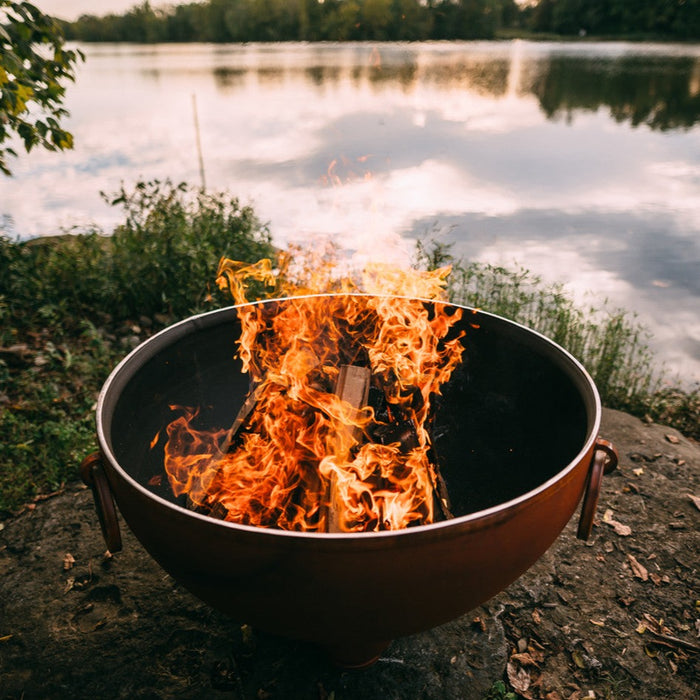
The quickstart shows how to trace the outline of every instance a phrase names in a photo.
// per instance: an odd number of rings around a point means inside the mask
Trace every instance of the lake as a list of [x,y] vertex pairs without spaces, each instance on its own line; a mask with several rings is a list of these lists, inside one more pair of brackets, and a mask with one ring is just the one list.
[[548,280],[562,281],[583,304],[603,300],[635,312],[653,332],[652,345],[669,368],[687,384],[700,380],[700,45],[601,43],[538,43],[516,41],[412,44],[87,45],[76,83],[68,87],[66,126],[75,134],[75,150],[61,154],[34,152],[11,163],[15,177],[0,182],[0,229],[22,239],[95,223],[107,232],[122,219],[120,210],[108,206],[99,196],[142,179],[166,178],[200,184],[195,118],[196,109],[207,188],[227,191],[253,206],[279,244],[330,236],[358,261],[374,259],[404,264],[412,258],[417,237],[453,244],[453,253],[464,258],[529,269]]

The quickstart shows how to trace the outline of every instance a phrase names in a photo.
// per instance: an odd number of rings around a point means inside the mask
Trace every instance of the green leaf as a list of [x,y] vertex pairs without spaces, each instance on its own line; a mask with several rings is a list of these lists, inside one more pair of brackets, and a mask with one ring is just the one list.
[[19,114],[27,110],[27,102],[30,101],[34,93],[33,89],[29,86],[20,84],[17,84],[14,91],[15,97],[15,109],[14,114]]

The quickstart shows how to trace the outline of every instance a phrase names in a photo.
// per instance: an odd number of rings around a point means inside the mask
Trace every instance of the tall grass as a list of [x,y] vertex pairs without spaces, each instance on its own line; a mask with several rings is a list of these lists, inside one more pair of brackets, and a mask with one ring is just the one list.
[[269,232],[257,219],[252,209],[221,193],[205,193],[183,184],[155,180],[150,182],[139,182],[132,191],[121,190],[105,199],[124,210],[124,221],[109,236],[96,229],[75,235],[36,239],[17,243],[0,234],[0,297],[11,312],[32,322],[51,315],[67,322],[76,317],[106,317],[119,320],[166,314],[172,317],[180,317],[221,304],[227,298],[213,285],[214,273],[221,255],[250,262],[274,253]]

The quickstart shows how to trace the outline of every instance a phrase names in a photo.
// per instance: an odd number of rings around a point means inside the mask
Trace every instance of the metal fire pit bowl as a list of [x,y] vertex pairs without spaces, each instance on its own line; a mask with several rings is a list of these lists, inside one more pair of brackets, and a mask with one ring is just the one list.
[[[460,327],[465,333],[463,362],[445,388],[436,410],[433,435],[455,514],[454,519],[404,530],[351,534],[299,533],[231,524],[193,512],[178,504],[169,492],[163,470],[162,440],[151,450],[151,439],[172,420],[171,404],[208,407],[202,419],[213,427],[229,426],[246,397],[249,380],[233,357],[240,330],[236,306],[189,318],[166,329],[141,344],[116,367],[101,390],[96,413],[99,452],[84,459],[82,476],[92,488],[105,539],[112,552],[122,547],[113,496],[126,523],[156,561],[195,596],[237,620],[275,634],[319,643],[342,665],[355,668],[372,662],[391,639],[431,628],[464,614],[508,586],[546,551],[571,518],[583,496],[578,535],[585,539],[590,533],[602,474],[616,467],[615,448],[598,436],[601,414],[600,399],[591,377],[571,355],[538,333],[497,316],[465,308]],[[275,299],[261,304],[288,304]]]

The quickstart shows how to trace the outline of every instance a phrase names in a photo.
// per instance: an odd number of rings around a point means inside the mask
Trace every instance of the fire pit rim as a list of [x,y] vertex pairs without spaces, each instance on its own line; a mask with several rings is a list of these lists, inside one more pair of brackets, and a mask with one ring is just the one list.
[[[558,344],[538,331],[496,314],[472,307],[446,301],[399,295],[358,293],[325,293],[262,300],[220,308],[193,315],[164,328],[138,345],[117,364],[106,379],[99,394],[95,410],[96,429],[100,450],[115,471],[141,494],[179,513],[240,532],[303,541],[327,542],[340,540],[367,544],[372,541],[437,533],[448,528],[464,527],[479,522],[499,519],[552,487],[580,464],[585,455],[593,450],[600,428],[602,407],[598,390],[589,373],[574,356]],[[580,450],[565,466],[535,488],[496,505],[443,521],[401,529],[372,532],[330,533],[293,531],[246,525],[218,519],[186,509],[150,491],[121,466],[112,450],[104,428],[105,399],[115,385],[120,391],[141,367],[162,349],[159,339],[169,337],[169,345],[190,333],[192,327],[202,329],[212,324],[216,317],[233,312],[239,308],[254,305],[324,297],[342,297],[381,297],[420,301],[433,305],[439,304],[459,308],[474,315],[474,321],[480,316],[492,318],[513,328],[539,338],[550,351],[579,376],[578,387],[586,386],[592,399],[592,405],[584,399],[588,421],[586,439]]]

